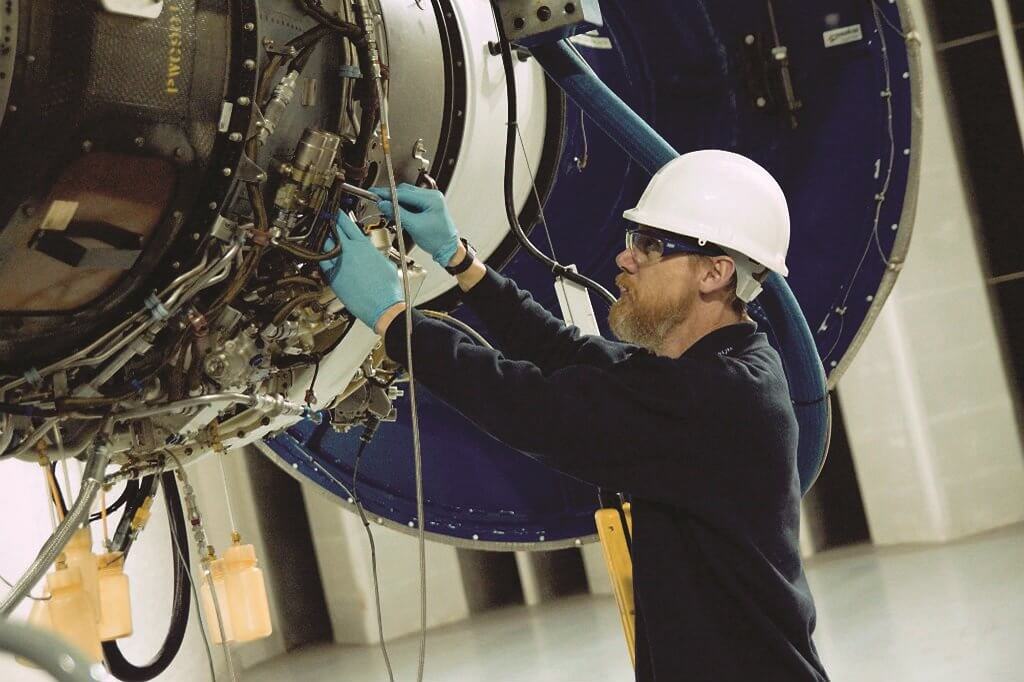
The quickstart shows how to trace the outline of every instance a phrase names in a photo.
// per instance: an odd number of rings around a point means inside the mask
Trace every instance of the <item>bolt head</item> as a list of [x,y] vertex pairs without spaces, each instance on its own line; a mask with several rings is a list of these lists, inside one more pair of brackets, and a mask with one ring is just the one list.
[[243,67],[247,70],[251,71],[255,69],[256,65],[255,61],[251,59],[248,59],[243,62]]
[[233,172],[231,168],[226,167],[222,169],[222,173],[225,177],[229,177],[233,174],[231,173]]
[[242,96],[237,99],[237,104],[241,106],[246,106],[250,105],[251,101],[249,97]]
[[767,103],[766,99],[763,97],[758,97],[755,102],[758,108],[762,108],[766,107]]
[[88,140],[84,140],[80,148],[85,152],[90,152],[93,147],[93,143]]
[[229,140],[233,142],[239,142],[243,140],[243,135],[239,132],[234,132],[229,135]]
[[138,147],[142,148],[145,144],[145,138],[141,137],[136,137],[134,140],[134,144]]
[[754,44],[756,39],[754,35],[753,34],[749,34],[745,36],[744,40],[745,44],[749,45],[753,45]]
[[243,29],[247,32],[251,32],[251,31],[255,30],[255,24],[252,22],[247,22],[243,25]]

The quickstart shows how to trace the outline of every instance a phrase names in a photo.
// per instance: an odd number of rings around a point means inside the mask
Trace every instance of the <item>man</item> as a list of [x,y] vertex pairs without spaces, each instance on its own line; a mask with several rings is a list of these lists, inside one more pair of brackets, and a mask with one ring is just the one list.
[[[621,295],[608,320],[623,344],[581,334],[544,310],[512,282],[479,262],[460,240],[440,194],[403,185],[398,194],[404,225],[419,245],[457,277],[465,301],[484,322],[498,351],[481,348],[462,332],[413,312],[411,336],[417,379],[491,435],[562,472],[632,497],[637,680],[827,680],[811,639],[816,619],[798,548],[800,490],[796,466],[797,427],[780,358],[745,312],[768,268],[785,275],[790,216],[780,187],[763,168],[741,156],[719,150],[682,155],[656,174],[637,207],[624,215],[638,226],[627,233],[626,247],[617,257]],[[406,358],[405,308],[395,270],[347,217],[338,217],[343,249],[340,262],[327,265],[333,289],[349,310],[384,337],[388,354],[399,363]],[[386,192],[378,190],[384,215],[394,214]]]

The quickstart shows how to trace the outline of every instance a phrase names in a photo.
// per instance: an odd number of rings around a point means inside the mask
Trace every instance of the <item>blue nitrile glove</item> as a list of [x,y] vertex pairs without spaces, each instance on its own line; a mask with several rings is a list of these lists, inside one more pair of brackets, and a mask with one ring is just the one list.
[[[404,301],[403,291],[397,269],[371,242],[344,212],[338,211],[335,225],[342,246],[341,254],[335,259],[321,262],[321,266],[333,291],[351,313],[372,329],[383,313],[396,304]],[[324,244],[327,249],[335,248],[335,241],[329,237]]]
[[[401,210],[401,221],[403,229],[409,233],[417,244],[432,256],[433,260],[443,267],[447,266],[456,253],[459,243],[458,234],[447,209],[444,196],[441,192],[417,187],[403,182],[397,189],[398,200]],[[394,212],[389,188],[375,187],[369,190],[383,199],[378,205],[383,216],[393,220]]]

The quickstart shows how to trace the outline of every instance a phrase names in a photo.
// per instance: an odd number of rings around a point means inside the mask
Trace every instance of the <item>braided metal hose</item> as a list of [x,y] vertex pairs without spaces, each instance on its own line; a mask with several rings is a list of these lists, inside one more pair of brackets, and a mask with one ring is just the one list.
[[20,603],[53,563],[77,530],[87,521],[94,499],[103,485],[104,473],[110,458],[109,451],[105,443],[95,445],[85,467],[81,492],[67,514],[41,548],[35,560],[13,587],[0,606],[0,616],[8,617]]

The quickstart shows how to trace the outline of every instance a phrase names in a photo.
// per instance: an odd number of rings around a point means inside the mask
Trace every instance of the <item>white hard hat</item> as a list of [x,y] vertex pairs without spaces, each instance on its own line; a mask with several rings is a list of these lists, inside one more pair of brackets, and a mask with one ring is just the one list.
[[787,202],[781,187],[765,169],[747,157],[723,150],[702,150],[685,154],[669,162],[654,175],[636,207],[624,212],[624,217],[632,222],[719,245],[735,261],[737,270],[737,297],[750,302],[760,291],[759,277],[766,268],[787,277],[788,269],[785,262],[790,238],[790,220]]

